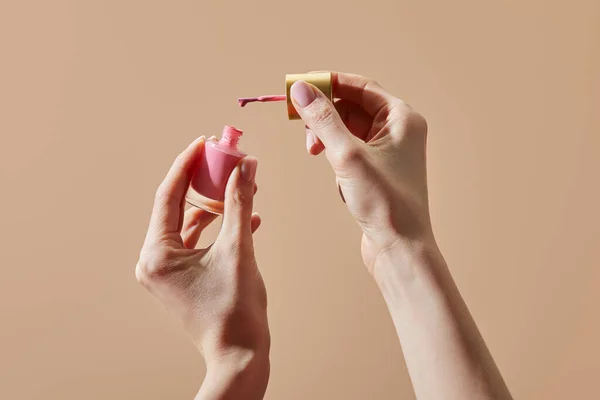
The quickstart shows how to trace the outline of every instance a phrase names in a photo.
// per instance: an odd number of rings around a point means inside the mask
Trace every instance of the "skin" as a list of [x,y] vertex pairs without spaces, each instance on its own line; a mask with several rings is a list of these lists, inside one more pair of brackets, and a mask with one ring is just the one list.
[[[402,100],[388,93],[376,82],[358,75],[333,73],[334,93],[337,100],[333,104],[318,90],[305,82],[296,82],[291,89],[292,101],[307,127],[307,151],[314,156],[324,152],[335,174],[343,200],[362,231],[361,252],[364,264],[382,293],[396,328],[416,395],[419,400],[462,400],[466,399],[507,400],[512,398],[455,284],[434,237],[429,210],[426,167],[426,148],[427,126],[425,119]],[[201,147],[201,139],[181,155],[159,190],[148,235],[137,270],[139,279],[181,319],[205,356],[208,372],[197,399],[262,399],[268,380],[268,326],[266,318],[266,296],[253,254],[251,233],[260,221],[251,211],[253,181],[241,183],[238,169],[229,181],[223,230],[210,249],[194,250],[195,239],[211,218],[196,210],[183,218],[183,199],[193,164],[193,154]]]
[[179,319],[204,357],[207,367],[206,378],[196,398],[200,400],[219,399],[262,399],[268,382],[270,338],[266,310],[267,303],[266,290],[255,260],[252,235],[260,225],[260,217],[252,212],[253,197],[256,191],[255,180],[257,160],[251,157],[244,158],[231,175],[226,191],[225,212],[222,228],[215,242],[209,248],[195,249],[202,231],[215,219],[214,215],[195,208],[184,211],[185,195],[205,139],[199,138],[180,154],[157,191],[149,228],[136,269],[136,278]]

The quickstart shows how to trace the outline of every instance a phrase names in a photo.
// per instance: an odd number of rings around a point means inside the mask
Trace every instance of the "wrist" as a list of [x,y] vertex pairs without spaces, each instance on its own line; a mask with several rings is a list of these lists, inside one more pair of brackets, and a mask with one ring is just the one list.
[[385,298],[409,295],[419,288],[432,284],[441,270],[445,268],[446,264],[435,240],[431,237],[425,240],[408,240],[403,238],[396,240],[384,250],[379,252],[373,263],[372,272],[375,281]]
[[247,349],[237,348],[222,352],[217,358],[206,358],[206,364],[207,370],[204,382],[196,400],[223,400],[244,398],[250,400],[257,400],[263,398],[267,387],[270,371],[269,348],[259,348]]

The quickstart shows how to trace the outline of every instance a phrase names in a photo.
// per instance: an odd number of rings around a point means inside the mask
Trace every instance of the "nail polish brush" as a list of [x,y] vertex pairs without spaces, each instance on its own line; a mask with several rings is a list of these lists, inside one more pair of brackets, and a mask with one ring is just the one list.
[[332,74],[328,72],[321,72],[317,73],[293,74],[286,74],[285,81],[286,95],[272,95],[253,97],[239,98],[238,103],[241,108],[247,105],[245,104],[256,102],[262,103],[267,102],[277,102],[286,101],[287,105],[288,120],[296,120],[300,118],[291,100],[290,90],[293,83],[301,80],[313,85],[326,95],[329,100],[333,100],[332,78]]
[[268,95],[264,96],[254,97],[240,98],[238,99],[238,103],[240,107],[245,107],[246,104],[254,102],[271,102],[286,101],[286,98],[287,99],[285,95]]

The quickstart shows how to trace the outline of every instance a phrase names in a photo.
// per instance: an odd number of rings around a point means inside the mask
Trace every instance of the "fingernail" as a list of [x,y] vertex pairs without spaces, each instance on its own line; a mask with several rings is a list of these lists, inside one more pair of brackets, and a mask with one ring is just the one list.
[[305,108],[314,101],[316,97],[316,93],[310,85],[304,81],[296,81],[292,86],[290,90],[291,97],[298,106]]
[[339,194],[343,202],[346,203],[345,198],[340,185],[338,183],[338,186]]
[[316,141],[313,132],[309,130],[307,130],[306,145],[308,151],[310,152],[311,149],[314,145]]
[[253,182],[256,174],[257,166],[257,158],[246,158],[242,161],[241,168],[241,178],[248,182]]

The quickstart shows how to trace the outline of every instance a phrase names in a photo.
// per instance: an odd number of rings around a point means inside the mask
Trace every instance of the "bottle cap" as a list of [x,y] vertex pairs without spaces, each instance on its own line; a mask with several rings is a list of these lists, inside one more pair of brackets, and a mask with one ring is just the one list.
[[292,84],[297,81],[304,81],[317,87],[331,101],[333,101],[333,93],[332,74],[329,72],[319,72],[315,73],[295,74],[286,74],[286,96],[288,116],[289,120],[296,120],[300,118],[292,102],[290,91]]

